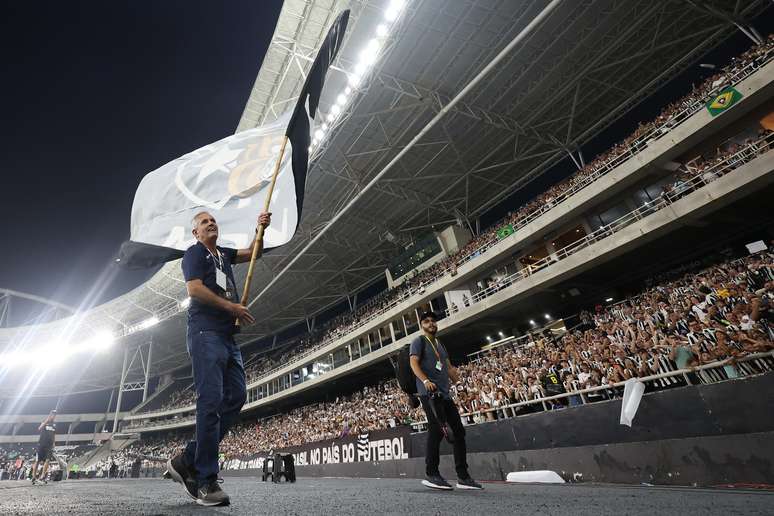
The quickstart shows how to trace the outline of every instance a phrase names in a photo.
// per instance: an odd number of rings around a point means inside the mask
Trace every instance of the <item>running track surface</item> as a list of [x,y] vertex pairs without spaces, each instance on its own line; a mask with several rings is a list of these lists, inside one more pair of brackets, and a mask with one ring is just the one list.
[[33,486],[27,481],[0,481],[0,515],[21,514],[155,515],[210,514],[239,515],[267,514],[272,515],[289,514],[360,515],[399,514],[403,516],[418,514],[425,516],[439,514],[482,515],[509,514],[554,516],[679,514],[684,515],[774,515],[774,490],[717,489],[581,484],[549,485],[519,485],[500,483],[486,483],[484,491],[436,492],[421,486],[418,480],[400,479],[299,478],[296,484],[263,483],[256,477],[227,477],[222,486],[231,497],[233,503],[228,507],[207,508],[198,506],[184,494],[179,484],[163,479],[75,480]]

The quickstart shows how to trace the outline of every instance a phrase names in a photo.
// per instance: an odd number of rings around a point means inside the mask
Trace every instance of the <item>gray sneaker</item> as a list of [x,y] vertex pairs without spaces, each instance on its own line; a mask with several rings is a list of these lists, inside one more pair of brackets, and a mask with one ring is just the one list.
[[453,488],[444,478],[439,475],[428,475],[425,480],[422,480],[422,484],[427,487],[432,489],[443,490],[453,490]]
[[471,478],[470,477],[466,479],[458,479],[456,487],[460,489],[475,490],[483,490],[483,486]]
[[183,454],[180,454],[175,457],[168,460],[167,463],[167,472],[172,479],[183,486],[187,495],[193,500],[197,500],[198,496],[196,485],[196,480],[192,470],[185,461]]
[[200,505],[207,506],[230,505],[230,501],[229,496],[221,489],[217,480],[213,480],[209,484],[199,488],[198,495],[196,502]]

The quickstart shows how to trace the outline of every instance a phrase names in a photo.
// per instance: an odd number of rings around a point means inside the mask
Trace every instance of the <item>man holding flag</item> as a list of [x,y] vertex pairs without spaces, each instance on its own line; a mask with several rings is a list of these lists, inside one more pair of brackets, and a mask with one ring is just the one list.
[[[242,356],[233,336],[238,330],[237,319],[242,324],[251,324],[255,321],[246,306],[238,302],[237,291],[232,268],[233,264],[250,261],[254,242],[249,248],[237,249],[217,246],[218,226],[214,217],[208,212],[200,212],[192,220],[192,233],[197,241],[183,256],[182,267],[190,302],[188,310],[187,349],[192,361],[193,375],[196,393],[196,440],[188,443],[184,452],[168,461],[167,465],[170,475],[185,488],[187,494],[201,505],[209,506],[229,504],[229,497],[217,483],[219,443],[237,419],[246,398],[246,387]],[[262,213],[258,219],[258,225],[265,228],[270,224],[270,213]]]
[[[271,125],[242,132],[184,156],[146,176],[137,191],[132,214],[132,240],[123,245],[119,262],[126,267],[145,267],[178,258],[181,248],[178,227],[181,217],[195,209],[191,232],[197,241],[182,254],[182,267],[190,302],[188,312],[187,346],[192,362],[196,394],[196,435],[183,452],[167,462],[168,472],[198,504],[206,506],[227,505],[231,501],[218,485],[218,445],[237,419],[246,398],[245,376],[241,354],[233,336],[239,325],[256,322],[246,307],[255,260],[264,250],[286,244],[295,232],[301,214],[309,155],[310,133],[327,72],[343,41],[349,15],[348,9],[337,17],[326,36],[308,74],[284,133],[271,180],[261,172],[266,170],[266,159],[254,159],[256,150],[272,148],[277,129]],[[201,209],[203,205],[226,218],[232,239],[244,222],[240,209],[247,209],[261,197],[264,203],[252,245],[242,249],[218,246],[218,225],[212,213]],[[232,265],[249,261],[242,299],[238,300]],[[270,208],[276,208],[281,217],[281,230],[264,240],[264,232],[271,220]],[[283,160],[287,143],[291,146],[290,159]],[[230,175],[227,182],[217,179],[224,170]],[[276,186],[280,196],[272,198]],[[292,174],[281,173],[291,168]]]

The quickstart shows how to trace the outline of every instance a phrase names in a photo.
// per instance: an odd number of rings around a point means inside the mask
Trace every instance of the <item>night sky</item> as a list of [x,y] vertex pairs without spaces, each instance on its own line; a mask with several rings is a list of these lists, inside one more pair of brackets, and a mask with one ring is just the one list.
[[275,0],[215,2],[113,0],[85,2],[4,2],[0,10],[0,47],[3,79],[0,83],[2,103],[2,213],[6,224],[0,286],[31,293],[78,306],[100,276],[110,281],[95,301],[111,298],[137,285],[154,271],[132,274],[112,265],[120,244],[129,237],[130,212],[135,189],[145,174],[180,155],[234,133],[272,35],[283,2]]

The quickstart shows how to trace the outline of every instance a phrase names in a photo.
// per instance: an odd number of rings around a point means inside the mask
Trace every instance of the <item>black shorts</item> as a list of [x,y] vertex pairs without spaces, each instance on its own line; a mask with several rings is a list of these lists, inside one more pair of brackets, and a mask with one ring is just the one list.
[[39,445],[37,452],[37,461],[42,461],[49,460],[53,459],[53,447],[46,445]]

